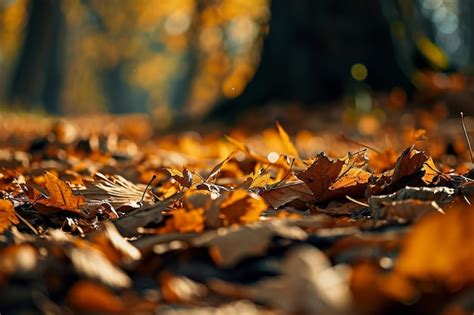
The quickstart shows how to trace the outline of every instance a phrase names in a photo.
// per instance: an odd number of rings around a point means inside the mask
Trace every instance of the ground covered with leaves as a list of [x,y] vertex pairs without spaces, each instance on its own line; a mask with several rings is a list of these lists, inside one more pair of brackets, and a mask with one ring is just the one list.
[[[385,314],[471,314],[474,310],[474,210],[469,201],[474,193],[474,177],[467,144],[459,118],[453,118],[441,107],[415,111],[386,109],[382,120],[378,113],[341,121],[342,112],[309,113],[287,108],[282,116],[257,119],[283,118],[282,123],[259,129],[252,125],[255,116],[227,132],[195,131],[155,136],[146,117],[132,116],[119,118],[101,117],[66,120],[10,115],[1,117],[0,184],[0,308],[3,314],[45,313],[50,314],[114,313],[119,314]],[[474,123],[466,116],[467,130]]]

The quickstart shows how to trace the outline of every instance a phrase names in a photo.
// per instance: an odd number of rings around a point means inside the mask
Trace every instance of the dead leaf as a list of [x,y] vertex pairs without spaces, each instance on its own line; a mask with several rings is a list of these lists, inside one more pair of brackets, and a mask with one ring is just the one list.
[[207,293],[207,288],[203,285],[192,280],[186,277],[180,276],[176,276],[168,272],[163,272],[159,278],[160,288],[164,299],[169,302],[176,303],[188,303],[196,301],[203,298]]
[[331,160],[322,153],[320,153],[310,167],[306,170],[295,175],[300,179],[309,187],[318,203],[323,203],[335,199],[340,199],[349,196],[355,198],[364,196],[370,174],[359,168],[352,167],[350,160],[346,162],[342,160]]
[[224,217],[228,224],[244,224],[258,221],[261,214],[267,207],[267,206],[262,197],[244,190],[236,190],[229,193],[229,195],[224,199],[220,205],[220,212]]
[[90,281],[77,281],[69,290],[66,298],[70,306],[77,310],[88,313],[90,312],[95,313],[119,313],[124,311],[125,307],[120,297],[116,295],[109,289],[97,283]]
[[[117,210],[124,211],[141,207],[140,201],[145,191],[146,185],[136,185],[119,175],[110,176],[99,173],[94,174],[94,181],[85,181],[86,189],[79,188],[76,191],[86,198],[87,204],[99,204],[106,202],[112,205]],[[143,205],[151,205],[154,201],[153,194],[147,191],[143,200]]]
[[310,189],[302,182],[293,182],[278,186],[278,187],[263,191],[259,194],[268,202],[268,204],[275,209],[279,209],[280,207],[288,204],[294,201],[299,201],[305,204],[311,203],[315,203],[315,198],[312,193]]
[[190,233],[194,232],[198,233],[203,231],[204,227],[205,220],[204,215],[204,209],[196,209],[188,211],[182,208],[174,210],[172,214],[172,219],[169,221],[174,231],[177,231],[181,233]]
[[276,124],[277,128],[283,147],[285,150],[285,152],[282,152],[296,158],[300,158],[298,152],[284,128],[277,122]]
[[[372,176],[369,181],[369,185],[367,190],[369,195],[373,195],[385,193],[391,193],[407,185],[422,186],[426,186],[426,183],[422,180],[424,179],[425,171],[423,168],[425,164],[430,158],[423,152],[414,149],[413,145],[404,151],[400,156],[394,169],[385,173],[380,176]],[[429,174],[425,180],[428,180],[432,177]]]
[[131,283],[131,280],[126,273],[111,263],[105,255],[99,250],[84,241],[76,241],[66,251],[73,265],[77,272],[93,279],[96,279],[109,286],[116,288],[121,288],[130,287]]
[[443,214],[445,213],[435,201],[424,201],[413,199],[406,200],[387,202],[383,202],[379,208],[372,208],[371,213],[374,220],[383,219],[391,221],[393,220],[396,221],[401,220],[405,222],[417,221],[418,220],[425,215],[431,212],[438,212]]
[[249,299],[282,310],[284,314],[346,314],[352,304],[348,283],[348,269],[331,267],[329,259],[318,249],[308,246],[304,246],[289,251],[281,265],[281,276],[265,279],[260,281],[253,285],[238,285],[214,280],[209,283],[210,287],[218,293],[228,296]]
[[19,220],[17,216],[12,202],[8,200],[6,200],[0,199],[0,234],[2,234],[13,224],[19,224]]
[[191,241],[192,245],[198,247],[207,247],[214,262],[219,266],[226,268],[234,267],[241,259],[253,256],[260,256],[264,255],[273,237],[277,235],[288,239],[301,240],[305,239],[307,235],[303,230],[298,227],[290,225],[283,220],[262,222],[231,228],[220,228],[217,232],[213,231],[202,234]]
[[435,281],[440,281],[453,290],[457,290],[474,283],[474,249],[473,245],[474,239],[474,206],[469,206],[462,204],[458,204],[451,209],[447,209],[445,215],[435,214],[426,217],[418,223],[408,235],[404,243],[399,257],[395,264],[395,270],[409,278],[424,282]]

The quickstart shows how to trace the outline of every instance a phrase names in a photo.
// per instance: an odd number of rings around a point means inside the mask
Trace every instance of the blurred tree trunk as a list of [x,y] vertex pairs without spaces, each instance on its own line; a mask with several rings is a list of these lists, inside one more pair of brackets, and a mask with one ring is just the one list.
[[29,14],[23,46],[17,62],[17,66],[12,78],[8,96],[9,101],[22,104],[30,108],[37,104],[45,106],[48,112],[55,113],[61,112],[60,103],[59,99],[62,79],[64,51],[64,36],[66,24],[61,11],[61,5],[60,0],[43,0],[41,1],[31,0],[29,4]]
[[308,104],[330,101],[342,96],[352,79],[350,71],[352,65],[362,62],[368,69],[369,76],[366,81],[371,87],[378,90],[387,89],[396,85],[407,85],[408,82],[399,68],[392,47],[389,26],[382,13],[380,1],[368,0],[323,0],[319,1],[309,0],[290,1],[286,0],[271,0],[271,9],[270,32],[264,43],[259,67],[253,79],[241,95],[234,99],[224,101],[211,113],[211,117],[234,116],[234,113],[249,107],[274,101],[293,102]]

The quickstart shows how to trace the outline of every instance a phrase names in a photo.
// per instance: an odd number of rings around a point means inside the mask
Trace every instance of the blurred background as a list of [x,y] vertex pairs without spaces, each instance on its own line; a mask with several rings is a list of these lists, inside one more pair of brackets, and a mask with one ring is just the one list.
[[423,89],[465,89],[473,71],[474,49],[474,1],[468,0],[317,0],[33,0],[0,0],[0,106],[2,111],[37,111],[52,114],[83,115],[108,112],[115,113],[147,112],[165,127],[176,117],[200,119],[209,116],[218,117],[266,103],[319,104],[348,99],[354,111],[371,111],[373,105],[370,99],[373,92],[384,91],[401,99]]

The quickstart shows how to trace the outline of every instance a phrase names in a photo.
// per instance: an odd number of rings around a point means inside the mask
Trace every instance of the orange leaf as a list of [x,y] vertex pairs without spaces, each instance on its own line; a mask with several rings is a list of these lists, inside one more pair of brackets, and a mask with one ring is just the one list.
[[277,122],[276,124],[281,141],[286,153],[292,156],[297,158],[299,156],[298,152],[284,128]]
[[39,211],[45,213],[49,213],[58,211],[63,210],[72,212],[77,213],[81,213],[79,208],[84,202],[84,197],[74,195],[72,190],[68,184],[60,179],[50,172],[45,172],[45,187],[49,194],[49,198],[40,199],[35,203],[35,207]]
[[189,211],[185,211],[187,210],[181,208],[174,211],[172,221],[174,229],[182,233],[186,233],[195,232],[200,233],[204,228],[204,224],[205,220],[204,215],[204,209],[196,209]]
[[109,289],[97,283],[90,281],[79,281],[72,286],[67,295],[68,304],[77,309],[86,312],[109,313],[119,313],[123,311],[125,307],[121,299],[117,296]]
[[225,218],[229,224],[243,224],[258,221],[262,212],[268,208],[263,198],[254,194],[248,192],[244,190],[237,190],[231,192],[228,198],[221,203],[220,208],[220,213],[224,215]]
[[0,233],[4,233],[12,224],[19,224],[19,220],[17,216],[13,205],[11,201],[7,200],[0,200]]
[[474,206],[467,206],[459,204],[448,210],[445,215],[435,214],[428,216],[419,222],[409,234],[406,239],[399,258],[396,264],[396,271],[409,277],[422,281],[438,280],[453,288],[458,288],[474,283],[474,250],[473,246],[474,238]]

